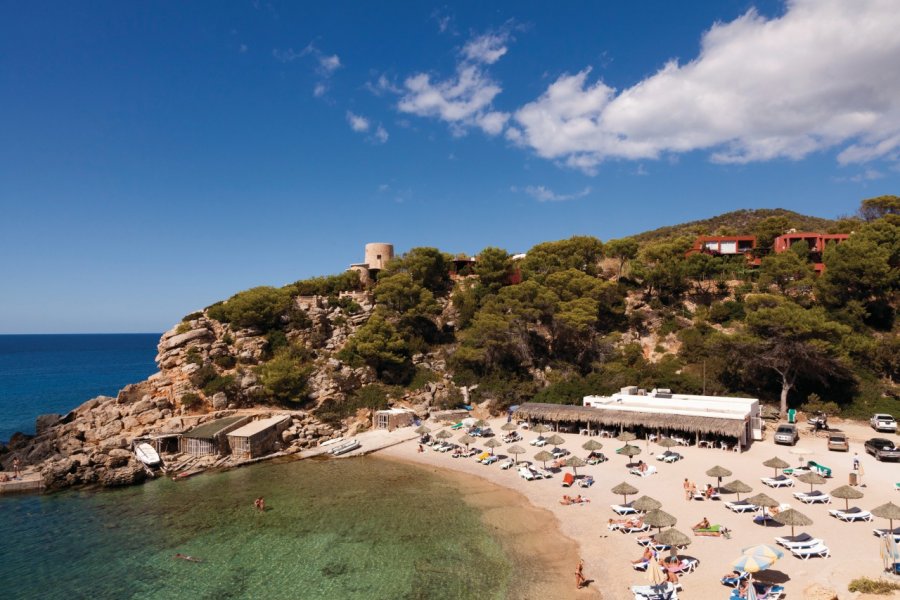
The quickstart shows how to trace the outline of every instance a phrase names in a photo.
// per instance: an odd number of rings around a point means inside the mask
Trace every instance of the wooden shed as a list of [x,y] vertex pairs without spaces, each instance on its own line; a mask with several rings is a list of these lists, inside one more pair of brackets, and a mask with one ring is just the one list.
[[182,435],[179,446],[180,452],[197,456],[227,454],[229,450],[227,433],[242,426],[249,421],[250,416],[232,416],[214,420],[199,426]]
[[392,431],[397,428],[409,426],[414,422],[415,416],[413,411],[406,409],[388,409],[376,411],[373,417],[373,427],[377,429],[385,429]]
[[287,427],[290,421],[288,415],[277,415],[272,417],[251,422],[244,425],[238,429],[232,431],[227,434],[228,442],[235,457],[243,459],[259,457],[272,452],[280,435]]

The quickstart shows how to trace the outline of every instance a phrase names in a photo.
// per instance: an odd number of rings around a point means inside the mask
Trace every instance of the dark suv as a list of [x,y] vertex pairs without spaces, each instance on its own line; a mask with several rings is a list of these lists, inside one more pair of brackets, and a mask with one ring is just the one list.
[[900,449],[897,449],[892,441],[884,438],[872,438],[865,442],[864,447],[866,452],[873,455],[878,461],[889,460],[896,460],[900,459]]

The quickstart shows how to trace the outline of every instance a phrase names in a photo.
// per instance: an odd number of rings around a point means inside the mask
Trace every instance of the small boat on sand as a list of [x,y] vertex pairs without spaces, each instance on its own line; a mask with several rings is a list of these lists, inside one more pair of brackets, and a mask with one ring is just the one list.
[[155,468],[161,466],[161,460],[159,455],[151,445],[147,443],[139,443],[134,448],[134,453],[138,460],[145,465],[151,468]]
[[337,456],[350,452],[360,447],[361,445],[357,440],[353,439],[345,442],[337,446],[329,451],[332,455]]

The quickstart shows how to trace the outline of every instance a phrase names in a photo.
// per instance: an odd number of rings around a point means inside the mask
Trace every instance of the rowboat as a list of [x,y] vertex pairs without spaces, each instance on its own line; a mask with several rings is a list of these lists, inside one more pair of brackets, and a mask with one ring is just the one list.
[[353,439],[343,443],[330,450],[330,453],[335,456],[338,456],[349,452],[359,448],[361,444],[357,440]]

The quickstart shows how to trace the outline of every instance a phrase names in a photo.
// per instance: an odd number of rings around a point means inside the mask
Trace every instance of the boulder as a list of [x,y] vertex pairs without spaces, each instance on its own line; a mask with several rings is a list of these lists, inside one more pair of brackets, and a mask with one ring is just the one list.
[[130,485],[144,481],[146,477],[146,473],[141,465],[134,462],[130,462],[121,468],[109,469],[99,475],[98,482],[105,487],[116,487]]
[[176,348],[179,348],[192,341],[205,340],[211,340],[214,336],[210,329],[201,328],[175,335],[161,342],[159,348],[161,353],[167,352]]
[[39,436],[61,421],[62,415],[53,413],[49,414],[39,415],[36,419],[35,428],[37,436]]
[[155,408],[156,404],[148,396],[133,405],[131,409],[131,414],[136,415]]
[[138,418],[139,423],[142,425],[149,425],[154,423],[161,418],[161,411],[154,409],[141,414]]
[[101,428],[97,433],[97,438],[101,440],[108,439],[120,433],[123,429],[123,424],[121,420],[114,420]]
[[211,398],[211,402],[214,410],[221,410],[225,409],[228,405],[228,400],[227,395],[223,392],[218,392]]

